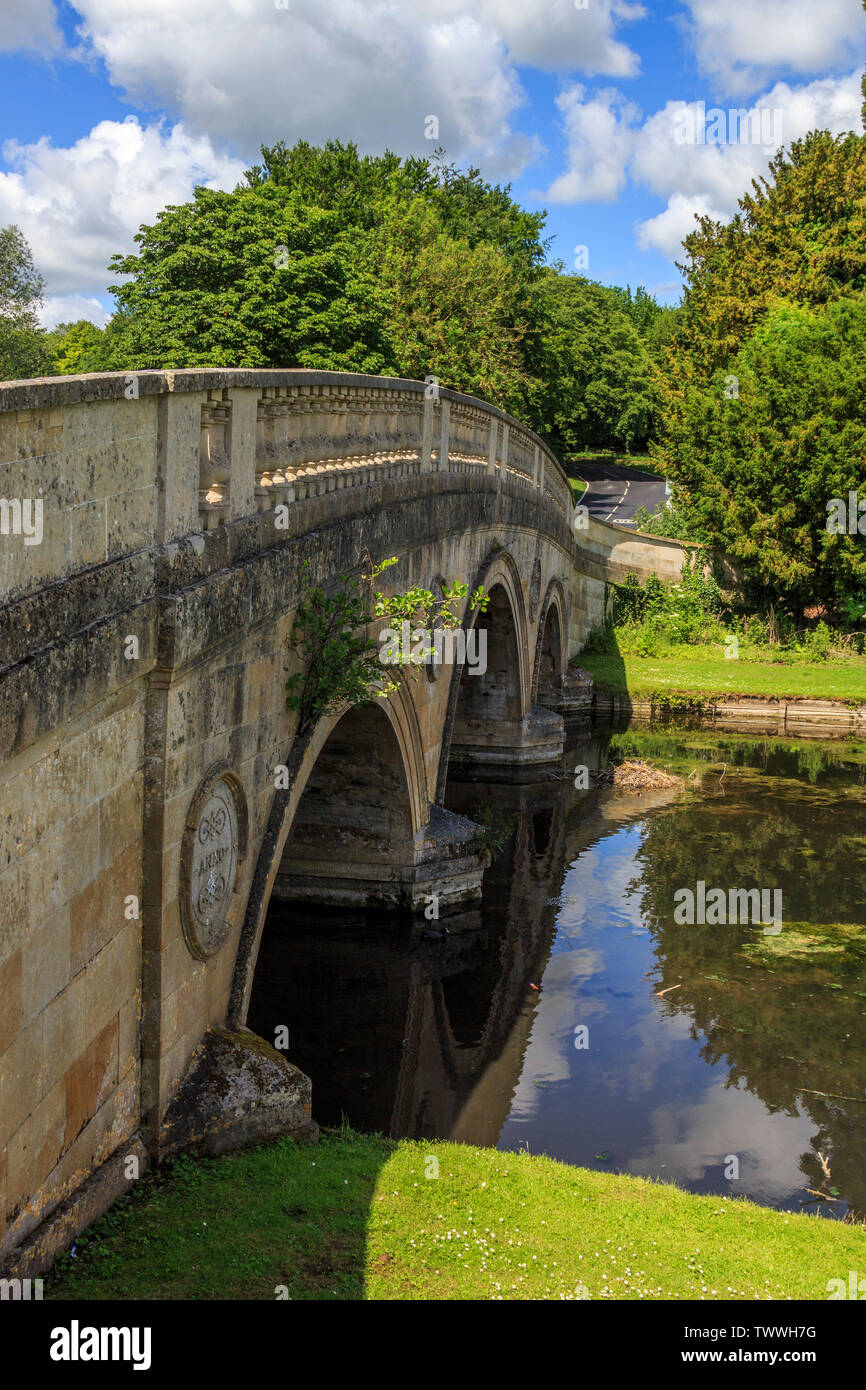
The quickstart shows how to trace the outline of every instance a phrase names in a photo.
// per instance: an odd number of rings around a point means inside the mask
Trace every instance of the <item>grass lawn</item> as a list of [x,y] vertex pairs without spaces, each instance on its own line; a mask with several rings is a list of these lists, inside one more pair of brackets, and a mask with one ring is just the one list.
[[168,1170],[146,1178],[79,1241],[77,1257],[64,1256],[44,1289],[48,1299],[275,1299],[281,1286],[292,1300],[388,1300],[613,1298],[618,1299],[827,1299],[826,1281],[866,1267],[866,1228],[812,1216],[773,1212],[742,1201],[691,1195],[673,1186],[573,1167],[542,1157],[447,1143],[396,1142],[349,1133],[325,1135],[319,1145],[297,1146],[285,1141],[213,1160],[183,1159]]
[[717,647],[694,646],[687,653],[654,658],[623,654],[579,655],[575,664],[593,673],[598,685],[635,696],[646,696],[659,691],[708,697],[714,696],[747,695],[781,698],[821,699],[866,702],[866,657],[853,657],[844,661],[789,665],[724,659]]
[[577,502],[586,490],[587,484],[582,480],[571,476],[569,480],[574,494],[574,501]]

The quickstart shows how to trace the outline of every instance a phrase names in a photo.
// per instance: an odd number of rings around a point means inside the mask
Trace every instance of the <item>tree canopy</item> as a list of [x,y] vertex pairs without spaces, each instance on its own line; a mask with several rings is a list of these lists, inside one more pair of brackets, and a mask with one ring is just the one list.
[[740,201],[738,214],[726,226],[704,217],[684,242],[686,293],[669,331],[658,376],[661,420],[655,458],[673,484],[679,514],[688,509],[691,533],[741,559],[754,586],[769,601],[783,601],[797,614],[815,601],[838,613],[866,579],[855,538],[827,533],[828,503],[866,485],[866,402],[863,389],[866,307],[866,136],[815,131],[775,155],[768,172]]
[[[112,258],[117,310],[104,331],[82,321],[39,334],[40,369],[59,373],[206,366],[301,367],[427,378],[488,400],[528,422],[560,451],[642,448],[653,431],[656,402],[650,374],[669,314],[644,288],[606,288],[548,262],[544,212],[521,208],[507,186],[489,184],[476,169],[459,170],[438,150],[429,158],[360,154],[354,145],[332,141],[320,148],[303,142],[268,146],[232,193],[198,187],[188,203],[168,206],[138,232],[136,252]],[[26,375],[33,359],[21,359],[21,371],[10,361],[10,375]],[[21,237],[18,252],[30,255]]]
[[508,188],[485,183],[477,169],[459,170],[438,151],[429,159],[360,155],[354,145],[333,141],[320,148],[301,142],[262,148],[262,159],[231,194],[198,188],[190,203],[166,209],[138,234],[138,253],[114,258],[112,269],[127,279],[114,287],[121,318],[106,349],[105,365],[120,368],[199,365],[302,366],[425,378],[480,396],[527,420],[560,448],[627,446],[645,442],[652,424],[649,350],[642,340],[664,312],[644,290],[609,291],[546,264],[545,214],[520,208]]
[[30,248],[18,227],[11,225],[0,229],[0,379],[5,380],[40,375],[51,370],[51,358],[39,320],[44,291],[44,280],[35,268]]
[[635,325],[624,290],[613,291],[577,275],[566,274],[554,267],[541,276],[536,292],[538,329],[531,355],[533,390],[529,408],[536,419],[544,419],[545,431],[560,452],[567,455],[583,448],[626,450],[644,445],[652,429],[654,409],[650,350]]

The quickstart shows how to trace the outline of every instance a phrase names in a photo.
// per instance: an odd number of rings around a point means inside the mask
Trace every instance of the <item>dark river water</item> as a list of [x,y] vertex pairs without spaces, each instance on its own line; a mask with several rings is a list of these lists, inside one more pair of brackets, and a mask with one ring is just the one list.
[[[424,940],[425,921],[272,906],[258,962],[249,1026],[268,1038],[281,1023],[290,1027],[289,1057],[313,1078],[313,1111],[320,1123],[415,1138],[448,1138],[507,1149],[526,1147],[581,1166],[671,1180],[694,1192],[745,1196],[766,1205],[837,1217],[866,1211],[866,747],[706,734],[606,731],[569,748],[562,772],[527,784],[451,783],[447,803],[456,811],[492,817],[508,840],[486,874],[480,908],[442,921],[451,932],[443,942]],[[760,924],[681,924],[675,920],[675,889],[709,887],[782,890],[782,928],[767,934]],[[573,768],[602,766],[609,756],[642,756],[689,779],[684,790],[627,793],[607,786],[575,789]]]

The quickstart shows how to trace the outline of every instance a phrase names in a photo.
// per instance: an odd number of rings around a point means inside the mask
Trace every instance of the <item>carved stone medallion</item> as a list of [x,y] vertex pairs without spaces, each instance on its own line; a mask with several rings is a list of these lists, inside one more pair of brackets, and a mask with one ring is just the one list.
[[190,806],[182,843],[180,910],[185,940],[191,953],[199,959],[207,959],[219,949],[228,935],[228,915],[236,883],[238,867],[246,849],[246,808],[244,794],[238,779],[224,763],[211,767],[197,789]]

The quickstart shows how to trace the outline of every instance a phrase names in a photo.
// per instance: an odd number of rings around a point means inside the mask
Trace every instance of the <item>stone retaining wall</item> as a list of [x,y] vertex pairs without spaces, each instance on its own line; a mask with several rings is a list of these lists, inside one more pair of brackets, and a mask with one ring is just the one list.
[[695,700],[693,709],[683,709],[656,704],[651,700],[596,688],[592,700],[592,715],[596,722],[670,723],[675,726],[687,723],[696,727],[725,729],[736,732],[773,733],[804,738],[848,738],[866,736],[866,705],[850,706],[841,701],[817,700],[777,700],[746,696],[740,698]]

